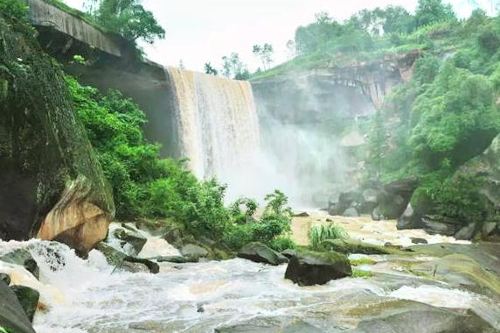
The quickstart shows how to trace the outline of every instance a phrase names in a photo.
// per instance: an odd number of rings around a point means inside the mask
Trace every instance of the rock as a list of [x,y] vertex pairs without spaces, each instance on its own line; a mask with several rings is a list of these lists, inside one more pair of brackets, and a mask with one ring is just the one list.
[[272,265],[277,265],[288,262],[288,259],[282,255],[263,244],[258,242],[254,242],[246,245],[238,252],[237,256],[241,258],[247,259],[252,261],[260,263],[264,263]]
[[379,192],[380,191],[370,188],[365,190],[364,190],[362,194],[362,202],[359,208],[359,212],[362,214],[371,214],[378,204],[377,199]]
[[428,241],[426,239],[422,238],[414,237],[412,237],[410,238],[412,243],[415,244],[428,244]]
[[290,259],[285,275],[285,279],[288,279],[301,286],[321,285],[325,284],[331,280],[351,276],[352,274],[351,266],[346,256],[342,254],[333,252],[324,252],[302,251]]
[[485,222],[483,225],[481,230],[482,234],[483,237],[487,237],[493,234],[497,228],[497,222]]
[[36,262],[29,251],[25,249],[17,249],[4,255],[0,257],[0,261],[2,261],[13,264],[22,266],[28,271],[34,275],[38,280],[39,276],[39,268]]
[[424,229],[430,234],[439,234],[449,236],[454,236],[458,230],[460,226],[460,222],[452,219],[436,215],[425,215],[422,219],[424,225]]
[[323,333],[324,331],[314,326],[299,319],[274,317],[266,318],[261,318],[257,317],[243,322],[224,327],[216,328],[214,333],[288,333]]
[[281,254],[287,258],[290,259],[297,254],[297,251],[292,249],[287,249],[281,252]]
[[204,248],[198,245],[192,244],[187,244],[182,247],[180,251],[181,253],[184,257],[191,258],[197,260],[200,258],[204,258],[208,256],[208,251]]
[[108,263],[113,266],[117,269],[122,269],[134,273],[141,272],[145,271],[144,267],[146,267],[149,272],[155,274],[159,272],[159,265],[147,259],[138,258],[129,256],[122,252],[103,242],[100,242],[95,249],[103,253]]
[[396,251],[387,248],[362,242],[357,240],[351,239],[335,239],[333,240],[325,240],[321,245],[326,249],[337,252],[345,254],[365,254],[369,255],[374,254],[390,254]]
[[134,254],[137,255],[140,253],[145,244],[146,244],[147,240],[146,238],[140,236],[132,231],[127,231],[123,229],[116,229],[113,233],[116,238],[131,245],[133,249]]
[[197,259],[184,257],[182,256],[161,256],[163,257],[158,257],[154,258],[155,261],[160,262],[166,262],[182,264],[183,263],[197,262],[199,260]]
[[11,289],[14,293],[27,316],[32,323],[35,314],[40,296],[39,292],[31,288],[24,286],[12,286]]
[[294,217],[309,217],[310,215],[306,212],[300,212],[302,213],[294,214]]
[[410,229],[418,229],[423,227],[424,226],[420,214],[416,213],[413,208],[410,202],[407,207],[401,216],[398,218],[397,223],[397,229],[399,230]]
[[22,307],[13,291],[2,281],[0,281],[0,327],[8,328],[14,333],[35,333],[30,321]]
[[377,221],[384,220],[385,218],[381,212],[380,208],[378,207],[377,207],[372,211],[371,216],[372,220]]
[[463,227],[456,233],[454,237],[459,240],[471,240],[474,236],[476,228],[476,224],[475,223],[471,223],[468,225]]
[[398,219],[406,209],[408,205],[412,195],[418,184],[417,180],[413,178],[400,180],[384,185],[383,191],[379,192],[377,199],[379,212],[387,219]]
[[349,208],[343,212],[342,216],[349,217],[358,217],[360,216],[358,212],[355,208],[351,207],[352,208]]
[[396,310],[382,310],[376,317],[363,320],[359,323],[356,329],[347,331],[346,333],[399,333],[401,332],[410,333],[492,333],[496,330],[488,323],[470,310],[459,312],[443,309],[420,303],[412,302],[416,304],[412,305],[405,301],[406,305]]
[[0,20],[0,46],[0,57],[6,66],[22,66],[23,71],[13,71],[4,66],[0,66],[0,79],[6,82],[6,94],[0,104],[0,145],[1,149],[0,162],[0,238],[4,240],[24,240],[35,237],[45,240],[57,240],[65,243],[84,255],[97,243],[106,237],[108,225],[114,214],[114,208],[112,192],[88,139],[85,130],[77,117],[64,80],[64,74],[52,58],[43,52],[30,31],[2,16]]
[[4,273],[0,273],[0,282],[4,282],[6,285],[10,285],[11,281],[11,279],[9,275]]

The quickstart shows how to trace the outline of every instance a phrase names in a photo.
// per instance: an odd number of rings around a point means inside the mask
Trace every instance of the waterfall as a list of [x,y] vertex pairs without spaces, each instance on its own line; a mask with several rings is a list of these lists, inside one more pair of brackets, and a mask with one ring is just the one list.
[[222,181],[230,184],[242,168],[249,164],[258,152],[259,148],[259,129],[257,115],[251,85],[245,81],[237,81],[169,67],[167,71],[176,100],[174,114],[177,125],[180,155],[189,159],[189,167],[199,178],[206,178],[217,177]]

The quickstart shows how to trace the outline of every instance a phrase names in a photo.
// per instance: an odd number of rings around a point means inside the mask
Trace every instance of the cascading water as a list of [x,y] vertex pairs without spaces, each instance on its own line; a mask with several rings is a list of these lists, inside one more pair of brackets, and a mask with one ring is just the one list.
[[169,67],[168,74],[174,86],[177,103],[175,115],[178,125],[181,156],[189,158],[189,166],[199,177],[206,178],[217,176],[223,179],[249,162],[255,155],[259,148],[259,130],[257,116],[250,84],[245,81],[237,81]]

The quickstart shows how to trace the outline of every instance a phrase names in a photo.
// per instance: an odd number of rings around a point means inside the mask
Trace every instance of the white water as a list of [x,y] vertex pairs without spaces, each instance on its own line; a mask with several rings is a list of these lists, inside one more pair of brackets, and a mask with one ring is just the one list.
[[500,310],[489,300],[479,295],[451,289],[447,289],[445,285],[427,285],[422,280],[419,286],[415,286],[417,278],[397,273],[401,282],[388,284],[378,278],[369,280],[350,278],[333,281],[324,286],[301,288],[283,279],[286,266],[272,267],[240,259],[184,265],[162,264],[160,274],[130,273],[114,272],[99,252],[92,251],[87,261],[75,256],[73,251],[61,244],[37,241],[0,243],[0,254],[21,247],[28,248],[40,266],[40,283],[34,279],[22,268],[1,264],[0,271],[15,272],[13,282],[21,284],[27,284],[41,291],[41,301],[49,307],[47,313],[36,313],[35,328],[38,333],[111,333],[128,331],[165,332],[213,332],[214,328],[236,323],[253,318],[271,317],[276,318],[299,318],[329,332],[334,323],[346,329],[355,327],[360,318],[349,313],[354,310],[395,298],[414,300],[437,306],[480,309],[481,316],[500,329]]

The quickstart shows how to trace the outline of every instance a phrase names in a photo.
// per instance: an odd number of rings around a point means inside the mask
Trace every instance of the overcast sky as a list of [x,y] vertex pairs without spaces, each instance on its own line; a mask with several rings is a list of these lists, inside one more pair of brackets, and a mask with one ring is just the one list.
[[[253,44],[271,43],[275,49],[275,62],[279,63],[288,60],[286,42],[293,38],[296,27],[313,22],[315,13],[326,11],[336,19],[341,20],[364,8],[384,7],[390,4],[403,6],[412,12],[416,6],[417,0],[143,0],[144,6],[153,12],[159,22],[166,30],[166,40],[157,41],[154,45],[144,47],[149,59],[167,66],[178,66],[181,60],[186,68],[201,71],[205,62],[211,62],[217,68],[221,67],[221,57],[237,51],[245,63],[253,70],[260,64],[251,51]],[[490,8],[492,0],[447,0],[452,3],[461,17],[469,14],[471,10],[470,1],[482,4],[485,9]],[[77,8],[81,8],[83,0],[65,0],[66,3]]]

